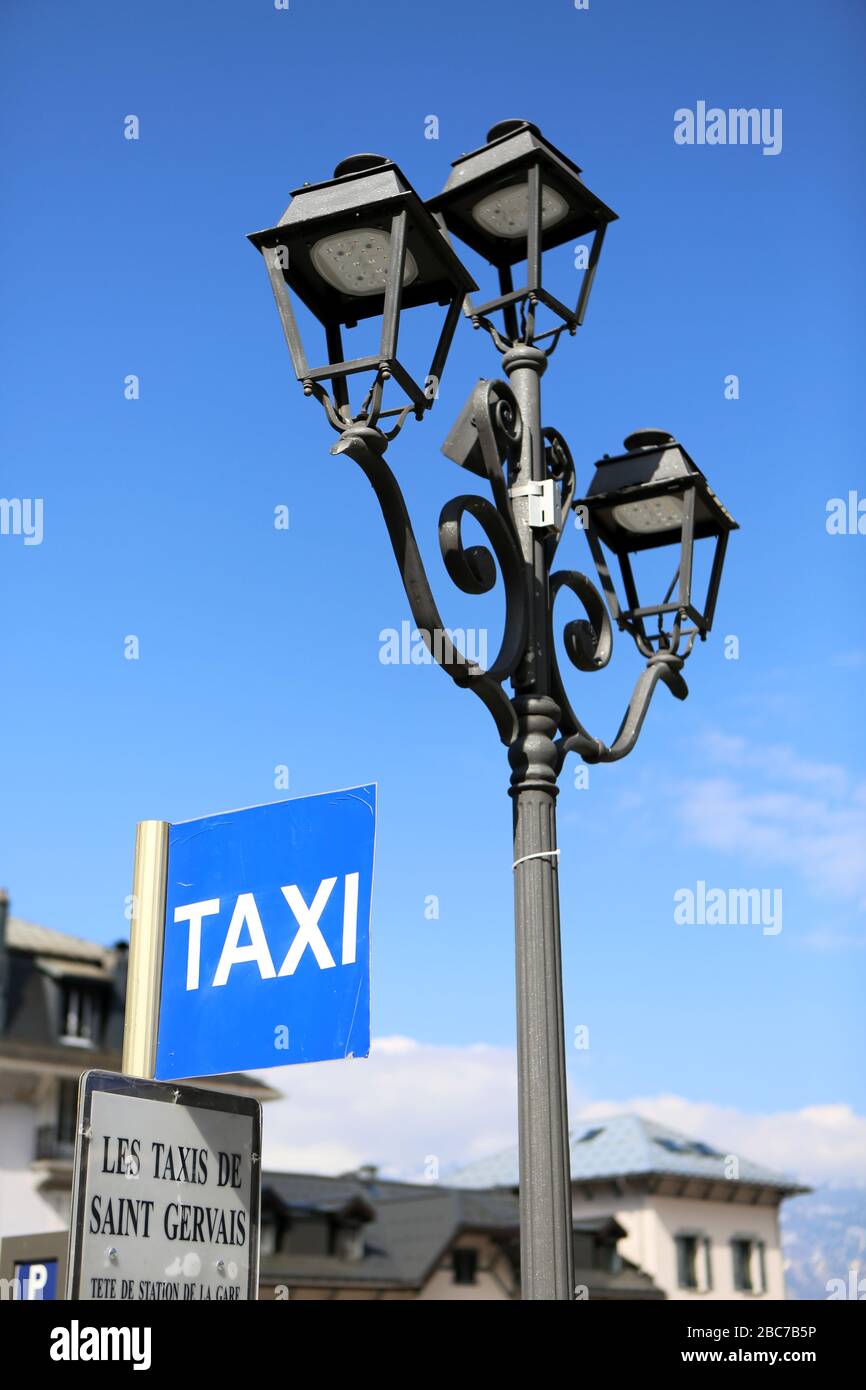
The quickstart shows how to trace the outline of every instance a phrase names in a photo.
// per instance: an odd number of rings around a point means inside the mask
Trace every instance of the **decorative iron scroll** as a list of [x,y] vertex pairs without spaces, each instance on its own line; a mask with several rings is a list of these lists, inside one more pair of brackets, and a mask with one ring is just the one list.
[[[361,467],[377,495],[416,627],[432,655],[458,685],[472,690],[492,713],[502,740],[508,746],[517,735],[517,715],[501,682],[514,673],[524,652],[527,634],[528,601],[522,556],[501,461],[512,456],[519,442],[521,421],[511,389],[502,382],[483,381],[475,390],[475,418],[484,466],[494,499],[493,503],[476,495],[458,495],[442,509],[439,522],[440,549],[449,575],[457,587],[469,594],[487,593],[495,586],[498,562],[505,588],[505,613],[502,642],[493,663],[485,670],[455,647],[443,623],[430,586],[401,490],[383,455],[386,440],[379,432],[360,426],[345,431],[330,452],[335,454],[348,453]],[[467,513],[480,524],[491,546],[463,546],[462,521]]]
[[[492,591],[499,571],[504,583],[505,607],[502,641],[494,661],[486,668],[467,658],[453,643],[443,623],[429,583],[402,492],[384,456],[389,436],[361,421],[344,429],[331,454],[347,454],[362,468],[377,496],[416,627],[432,656],[458,685],[474,692],[490,710],[503,743],[510,746],[518,736],[518,713],[501,683],[513,675],[523,660],[527,643],[530,589],[503,466],[517,460],[524,425],[512,390],[504,381],[481,381],[474,392],[472,414],[484,470],[494,501],[469,493],[454,498],[443,507],[439,519],[439,545],[449,577],[462,592],[476,595]],[[551,574],[549,584],[551,695],[560,710],[557,772],[571,751],[588,763],[617,761],[634,749],[658,681],[665,683],[677,699],[685,699],[689,691],[680,672],[686,658],[666,649],[653,653],[638,680],[617,735],[610,747],[592,736],[577,719],[564,688],[552,633],[553,609],[560,590],[566,587],[581,602],[586,616],[568,622],[564,630],[565,651],[572,664],[583,673],[601,670],[611,661],[614,634],[606,603],[592,582],[580,572],[565,570]],[[560,493],[560,522],[547,541],[548,566],[552,563],[567,522],[575,489],[575,468],[567,443],[557,430],[544,428],[546,466]],[[464,546],[462,528],[466,514],[479,523],[490,545]]]

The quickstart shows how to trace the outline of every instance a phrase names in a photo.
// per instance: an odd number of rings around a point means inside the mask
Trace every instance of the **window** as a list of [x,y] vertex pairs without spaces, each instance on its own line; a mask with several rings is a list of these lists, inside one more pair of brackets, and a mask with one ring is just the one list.
[[679,1288],[698,1289],[697,1266],[697,1236],[681,1235],[676,1238],[678,1273]]
[[260,1255],[273,1255],[278,1252],[278,1240],[277,1221],[273,1214],[267,1215],[263,1214],[260,1226]]
[[613,1274],[619,1273],[623,1266],[623,1260],[617,1248],[616,1240],[600,1238],[595,1243],[593,1258],[593,1266]]
[[57,1138],[62,1143],[74,1144],[77,1115],[78,1089],[78,1083],[73,1080],[64,1079],[59,1082],[58,1107]]
[[731,1242],[733,1265],[734,1288],[738,1291],[759,1294],[766,1293],[766,1272],[764,1243],[751,1237],[736,1237]]
[[656,1137],[655,1142],[661,1147],[672,1153],[683,1153],[687,1151],[687,1146],[680,1141],[674,1139],[663,1137]]
[[680,1288],[702,1293],[710,1291],[712,1286],[711,1248],[709,1238],[699,1234],[684,1233],[677,1236],[675,1240],[677,1257],[678,1284]]
[[734,1288],[739,1291],[752,1291],[751,1275],[750,1241],[737,1239],[732,1242],[734,1278]]
[[358,1261],[364,1257],[365,1249],[364,1229],[361,1225],[353,1223],[343,1225],[337,1232],[335,1239],[335,1253],[341,1260]]
[[709,1145],[702,1141],[695,1141],[691,1146],[691,1150],[696,1154],[707,1157],[716,1158],[724,1157],[723,1155]]
[[458,1248],[453,1251],[454,1282],[463,1285],[470,1285],[476,1282],[478,1251],[473,1248]]
[[721,1153],[702,1141],[681,1140],[667,1137],[655,1137],[654,1142],[667,1151],[674,1154],[688,1155],[693,1154],[703,1157],[718,1158],[724,1157]]
[[98,1042],[101,1029],[102,994],[91,986],[71,981],[63,987],[62,1036],[64,1040],[73,1040],[80,1044],[89,1044]]
[[58,1079],[56,1094],[56,1108],[54,1117],[50,1122],[37,1126],[34,1157],[36,1161],[69,1160],[73,1157],[77,1122],[78,1094],[78,1083],[74,1079]]

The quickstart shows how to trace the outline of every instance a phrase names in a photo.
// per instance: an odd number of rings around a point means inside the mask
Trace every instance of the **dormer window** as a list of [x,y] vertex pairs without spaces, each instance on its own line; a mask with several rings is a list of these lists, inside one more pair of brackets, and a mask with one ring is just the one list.
[[478,1249],[467,1247],[459,1247],[453,1250],[453,1263],[454,1283],[462,1285],[470,1285],[475,1284],[477,1276],[478,1256]]
[[71,980],[64,983],[62,991],[61,1041],[80,1046],[94,1045],[99,1042],[102,1020],[102,992],[91,985],[77,981]]
[[347,1225],[338,1229],[335,1238],[335,1251],[339,1259],[351,1261],[358,1261],[363,1258],[365,1247],[364,1232],[361,1226]]
[[263,1256],[276,1254],[279,1248],[278,1229],[277,1221],[273,1213],[266,1214],[263,1210],[260,1228],[260,1254]]

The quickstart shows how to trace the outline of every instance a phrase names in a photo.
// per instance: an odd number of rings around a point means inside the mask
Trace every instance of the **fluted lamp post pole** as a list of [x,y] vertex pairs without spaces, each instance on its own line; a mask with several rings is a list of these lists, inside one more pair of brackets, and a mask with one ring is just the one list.
[[509,749],[513,819],[521,1241],[521,1284],[524,1298],[568,1300],[573,1296],[573,1273],[569,1155],[556,825],[558,708],[551,696],[548,569],[544,531],[531,523],[531,496],[520,495],[521,484],[543,484],[547,472],[541,430],[540,381],[548,360],[538,348],[522,345],[505,353],[503,361],[523,424],[522,444],[511,490],[515,523],[532,588],[527,657],[514,682],[517,734]]
[[[378,155],[357,155],[339,164],[332,179],[297,189],[280,223],[249,238],[262,253],[297,379],[321,403],[338,438],[331,451],[357,462],[376,493],[415,623],[431,653],[456,684],[477,694],[492,715],[511,766],[516,952],[522,1298],[570,1301],[574,1296],[556,820],[557,778],[570,751],[589,763],[616,761],[632,751],[659,680],[680,700],[688,693],[681,671],[697,637],[705,638],[711,626],[728,534],[736,526],[684,449],[665,431],[645,430],[628,437],[622,454],[600,460],[585,498],[575,500],[575,467],[563,435],[542,423],[541,378],[563,333],[574,334],[583,321],[606,229],[616,215],[583,185],[578,168],[526,121],[505,121],[491,129],[486,146],[456,161],[444,191],[425,205],[397,166]],[[468,492],[445,504],[439,518],[439,545],[449,577],[466,594],[488,593],[502,575],[506,610],[500,649],[486,669],[456,649],[433,597],[401,489],[384,458],[410,415],[420,419],[432,408],[460,312],[490,335],[501,357],[505,379],[478,382],[442,448],[447,457],[488,484],[493,500]],[[553,637],[553,603],[564,587],[581,603],[585,615],[565,625],[564,654],[583,673],[602,669],[611,657],[613,624],[631,636],[646,663],[611,746],[590,735],[574,713],[562,682]],[[401,313],[414,306],[439,304],[446,311],[425,377],[416,381],[397,353]],[[542,281],[544,251],[587,238],[577,306],[569,308]],[[631,556],[665,544],[678,551],[675,575],[662,601],[647,605],[639,600]],[[589,542],[602,592],[581,572],[552,568],[572,509]],[[482,255],[498,272],[498,294],[477,305],[468,296],[478,288],[453,249],[454,236]],[[300,300],[323,326],[328,361],[310,365],[292,299]],[[382,319],[379,352],[353,357],[343,347],[343,333],[369,317]],[[701,609],[692,595],[692,558],[696,540],[716,540],[707,597]],[[464,545],[461,523],[467,514],[482,527],[488,545]],[[607,556],[618,559],[624,598],[620,599]],[[348,387],[356,381],[366,390],[353,405]],[[515,286],[514,274],[525,262],[525,281]]]

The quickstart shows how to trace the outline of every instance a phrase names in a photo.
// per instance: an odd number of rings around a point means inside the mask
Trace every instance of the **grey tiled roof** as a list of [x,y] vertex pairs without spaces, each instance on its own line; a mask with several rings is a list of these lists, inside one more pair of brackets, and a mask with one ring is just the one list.
[[396,1262],[384,1252],[367,1250],[362,1261],[341,1259],[329,1255],[275,1254],[262,1255],[260,1259],[260,1278],[268,1283],[290,1282],[294,1285],[322,1286],[327,1288],[357,1286],[412,1288],[412,1283],[404,1278]]
[[[420,1289],[459,1233],[484,1233],[499,1240],[516,1261],[519,1226],[518,1200],[514,1192],[462,1190],[430,1183],[414,1184],[348,1174],[338,1178],[266,1172],[262,1174],[263,1202],[271,1195],[291,1209],[317,1210],[327,1214],[348,1207],[354,1200],[367,1203],[374,1218],[363,1225],[363,1256],[358,1259],[286,1251],[261,1257],[262,1278],[269,1284],[288,1283],[295,1286],[396,1288],[406,1292]],[[664,1296],[648,1275],[626,1262],[615,1272],[595,1268],[575,1271],[576,1282],[588,1286],[592,1297],[623,1298],[659,1298]],[[603,1215],[575,1223],[575,1231],[596,1232],[609,1240],[626,1234],[613,1217]]]
[[342,1276],[348,1282],[393,1282],[409,1287],[419,1286],[450,1241],[462,1230],[517,1234],[519,1225],[518,1202],[512,1193],[463,1191],[432,1184],[414,1184],[375,1179],[363,1181],[353,1175],[338,1178],[267,1172],[262,1174],[262,1195],[272,1193],[287,1206],[330,1212],[344,1207],[355,1198],[372,1208],[374,1219],[365,1226],[366,1253],[362,1261],[337,1261],[333,1257],[288,1255],[267,1257],[266,1273],[275,1278],[282,1272],[296,1283],[306,1278],[338,1282]]
[[111,948],[9,915],[6,926],[6,941],[11,948],[30,952],[42,956],[55,955],[87,961],[108,967],[114,959],[115,953]]
[[[640,1175],[664,1174],[710,1180],[729,1181],[731,1151],[724,1150],[637,1115],[620,1115],[589,1120],[573,1127],[570,1132],[571,1175],[574,1182]],[[465,1188],[518,1187],[518,1152],[516,1147],[466,1166],[447,1176],[449,1182]],[[738,1178],[734,1181],[792,1192],[801,1190],[795,1180],[734,1153],[738,1161]]]
[[[120,1071],[125,1001],[125,979],[129,954],[124,945],[110,947],[9,915],[0,947],[9,947],[8,960],[11,966],[4,1016],[0,1016],[0,1069],[9,1064],[51,1067],[57,1077],[72,1077],[87,1067]],[[59,1035],[60,991],[65,979],[90,980],[105,993],[105,1020],[102,1034],[92,1047],[73,1047]],[[276,1098],[281,1094],[257,1076],[234,1073],[222,1076],[193,1078],[193,1084],[209,1089],[237,1091],[264,1101]]]
[[54,978],[61,979],[94,980],[102,982],[106,981],[106,968],[103,963],[81,957],[64,958],[60,956],[34,956],[34,962],[38,969]]
[[362,1200],[368,1205],[364,1184],[352,1175],[342,1178],[336,1178],[317,1175],[267,1172],[262,1175],[263,1190],[267,1189],[289,1208],[328,1211],[341,1210],[354,1200]]

